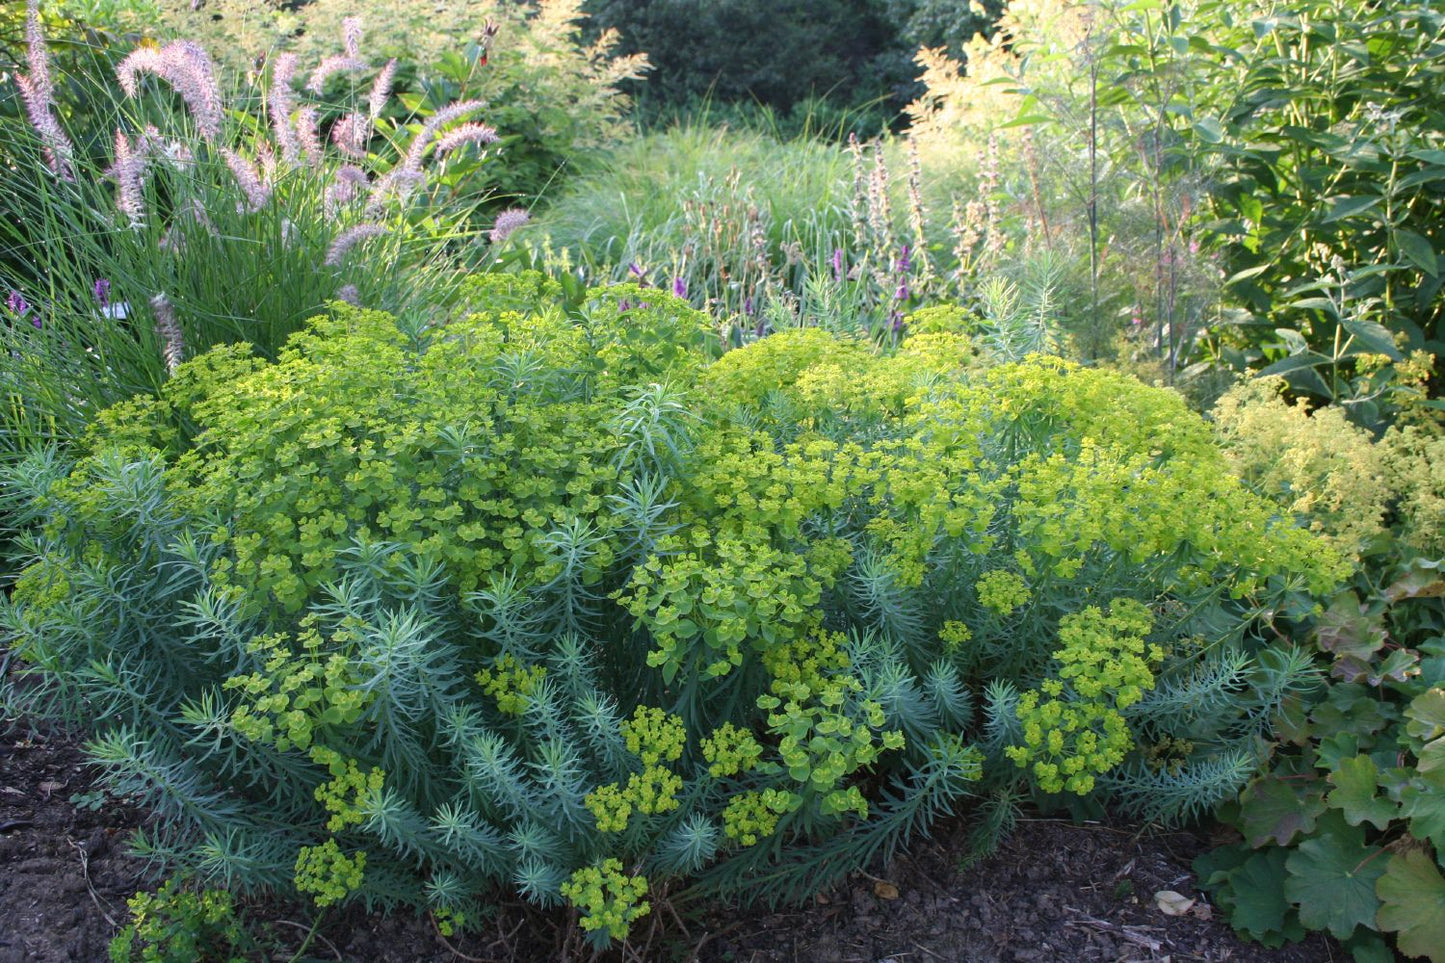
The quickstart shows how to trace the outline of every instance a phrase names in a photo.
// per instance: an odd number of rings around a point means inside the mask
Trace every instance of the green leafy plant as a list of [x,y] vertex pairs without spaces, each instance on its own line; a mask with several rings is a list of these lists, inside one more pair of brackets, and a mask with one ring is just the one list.
[[142,892],[128,900],[130,920],[113,939],[109,947],[109,959],[115,963],[152,963],[196,963],[200,961],[240,962],[251,943],[228,893],[218,890],[195,891],[170,878],[156,893]]
[[1241,841],[1200,858],[1195,867],[1239,932],[1274,946],[1303,937],[1308,930],[1329,930],[1365,961],[1390,957],[1389,940],[1405,956],[1442,959],[1436,920],[1445,889],[1439,873],[1445,842],[1445,585],[1440,573],[1440,527],[1429,506],[1439,504],[1445,489],[1431,467],[1445,443],[1425,408],[1412,408],[1414,423],[1392,428],[1379,440],[1348,423],[1341,407],[1308,410],[1279,398],[1280,383],[1244,386],[1224,398],[1216,412],[1221,435],[1245,478],[1360,560],[1351,584],[1314,618],[1284,623],[1280,628],[1310,639],[1314,659],[1330,683],[1280,702],[1268,746],[1269,768],[1219,812],[1240,833]]

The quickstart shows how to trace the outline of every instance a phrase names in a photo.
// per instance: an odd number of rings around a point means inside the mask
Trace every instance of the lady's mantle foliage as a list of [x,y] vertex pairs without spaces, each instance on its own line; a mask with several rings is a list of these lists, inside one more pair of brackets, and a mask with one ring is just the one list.
[[[74,470],[40,458],[19,465],[8,481],[38,498],[24,544],[32,561],[0,613],[33,682],[20,694],[48,710],[110,720],[93,747],[118,790],[140,794],[167,817],[140,844],[159,861],[234,887],[295,887],[325,904],[348,898],[425,905],[458,920],[498,883],[542,905],[572,901],[598,944],[621,937],[673,880],[770,899],[797,895],[907,840],[974,787],[1005,801],[1024,791],[1110,797],[1170,819],[1237,789],[1249,772],[1239,761],[1278,679],[1246,633],[1255,600],[1338,580],[1343,563],[1233,480],[1202,422],[1167,392],[1045,358],[988,369],[960,334],[920,333],[889,353],[815,330],[779,334],[713,361],[705,317],[667,293],[625,286],[596,292],[569,317],[552,282],[527,274],[477,279],[467,316],[430,328],[339,305],[268,363],[226,347],[184,364],[158,397],[133,400],[102,414]],[[1249,694],[1201,714],[1183,693],[1223,657]]]

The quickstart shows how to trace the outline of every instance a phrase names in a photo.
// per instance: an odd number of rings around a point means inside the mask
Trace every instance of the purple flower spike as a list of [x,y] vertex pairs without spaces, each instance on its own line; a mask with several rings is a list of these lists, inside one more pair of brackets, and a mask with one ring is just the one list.
[[906,301],[909,297],[909,290],[906,283],[900,283],[895,293],[895,299],[901,301]]
[[6,302],[6,306],[9,311],[18,317],[23,318],[29,313],[31,307],[22,294],[17,290],[12,289],[10,292]]
[[751,296],[745,297],[744,308],[744,314],[751,316],[753,313],[753,300]]
[[896,265],[898,273],[906,273],[911,269],[910,247],[906,244],[902,246],[901,253]]
[[646,278],[645,271],[635,262],[631,262],[628,269],[630,273],[639,279],[645,282]]
[[672,290],[674,295],[679,298],[683,299],[687,299],[687,285],[685,279],[678,277],[673,278]]
[[903,320],[901,314],[895,311],[892,316],[892,331],[896,333],[900,332],[903,326]]
[[101,278],[96,280],[93,289],[93,295],[99,306],[103,309],[109,306],[110,302],[111,282],[107,279]]
[[619,313],[630,311],[632,306],[629,300],[624,299],[619,302]]
[[832,257],[832,266],[835,277],[835,281],[842,281],[844,274],[844,251],[840,248],[835,248]]

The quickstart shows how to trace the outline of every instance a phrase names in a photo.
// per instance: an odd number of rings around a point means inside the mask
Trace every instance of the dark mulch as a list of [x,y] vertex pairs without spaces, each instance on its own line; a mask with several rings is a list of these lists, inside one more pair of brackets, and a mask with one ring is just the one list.
[[[1236,961],[1240,963],[1318,963],[1346,958],[1338,947],[1317,936],[1300,945],[1274,951],[1239,941],[1203,900],[1186,916],[1165,916],[1153,896],[1164,889],[1198,897],[1188,863],[1206,844],[1195,834],[1142,834],[1119,828],[1039,820],[1025,822],[998,854],[964,875],[956,871],[965,827],[951,822],[876,877],[859,875],[803,908],[782,913],[717,911],[672,929],[673,938],[641,950],[631,959],[696,960],[700,963],[923,963],[951,961]],[[146,815],[113,799],[94,809],[70,801],[91,791],[90,776],[76,741],[59,734],[32,731],[22,723],[0,724],[0,963],[86,963],[106,960],[106,945],[125,915],[125,899],[148,884],[143,863],[126,854],[125,837]],[[559,929],[555,922],[515,907],[505,907],[483,932],[452,941],[462,955],[454,954],[426,919],[402,914],[381,918],[353,911],[327,918],[305,958],[363,963],[418,963],[472,958],[509,963],[558,959]],[[295,948],[312,919],[294,904],[247,907],[271,947]]]

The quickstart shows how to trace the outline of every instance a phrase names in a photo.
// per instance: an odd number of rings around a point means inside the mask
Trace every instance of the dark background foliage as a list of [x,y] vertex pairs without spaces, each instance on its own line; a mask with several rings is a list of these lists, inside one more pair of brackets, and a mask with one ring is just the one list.
[[[673,117],[706,100],[716,105],[758,104],[785,116],[798,111],[830,126],[839,116],[847,121],[843,126],[873,132],[884,124],[895,125],[902,107],[916,95],[918,69],[912,60],[919,46],[948,46],[955,55],[974,34],[990,30],[1003,5],[997,0],[787,0],[764,5],[748,0],[591,0],[592,29],[616,28],[623,36],[623,51],[647,51],[655,69],[634,91],[642,114],[652,119]],[[820,118],[821,98],[827,97],[827,115]]]

